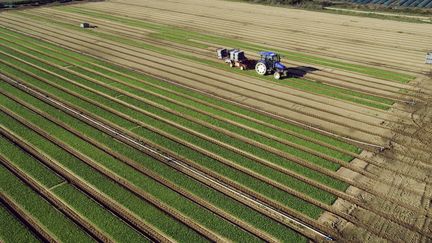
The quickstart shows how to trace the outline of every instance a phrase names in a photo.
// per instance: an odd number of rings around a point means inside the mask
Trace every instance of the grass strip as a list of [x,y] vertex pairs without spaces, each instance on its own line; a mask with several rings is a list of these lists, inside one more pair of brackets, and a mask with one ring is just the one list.
[[244,205],[210,188],[166,165],[157,161],[135,149],[119,141],[108,136],[102,132],[92,127],[41,101],[6,83],[0,83],[0,87],[11,95],[29,103],[39,109],[56,118],[79,131],[85,131],[86,136],[110,148],[115,152],[135,161],[144,167],[186,190],[231,214],[253,225],[257,228],[273,235],[282,241],[287,242],[305,242],[304,238],[282,225],[264,216]]

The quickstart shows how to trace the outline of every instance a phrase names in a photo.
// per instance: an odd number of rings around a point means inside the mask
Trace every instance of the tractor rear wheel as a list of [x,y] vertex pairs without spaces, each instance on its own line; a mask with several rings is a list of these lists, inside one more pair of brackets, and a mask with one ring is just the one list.
[[231,68],[234,67],[234,63],[233,62],[229,62],[229,65]]
[[281,77],[281,73],[279,72],[275,72],[274,74],[274,78],[277,80],[279,80]]
[[267,72],[267,68],[265,64],[261,62],[258,62],[255,67],[256,72],[260,75],[265,75]]
[[240,68],[240,70],[245,70],[246,69],[244,65],[241,65]]

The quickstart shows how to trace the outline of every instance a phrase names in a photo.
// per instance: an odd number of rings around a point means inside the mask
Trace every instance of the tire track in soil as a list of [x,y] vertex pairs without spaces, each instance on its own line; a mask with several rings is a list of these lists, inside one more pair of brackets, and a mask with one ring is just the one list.
[[[375,227],[379,228],[382,234],[393,235],[406,242],[429,242],[432,240],[431,236],[432,230],[431,218],[425,215],[421,215],[416,217],[412,215],[408,212],[400,208],[388,204],[388,202],[380,198],[362,196],[361,192],[356,191],[352,192],[361,196],[372,205],[380,206],[385,211],[399,218],[408,220],[422,228],[426,235],[417,235],[407,231],[381,218],[377,218],[356,208],[351,212],[362,221],[371,223],[371,227]],[[420,208],[424,208],[430,211],[432,192],[429,173],[420,183],[415,183],[405,178],[400,178],[394,177],[395,186],[385,187],[379,183],[374,185],[374,189],[384,191],[390,196],[396,198],[401,198],[406,202]],[[418,139],[423,143],[419,144],[426,147],[430,145],[430,134],[423,130],[428,127],[430,123],[431,113],[431,108],[428,104],[431,97],[424,99],[427,101],[413,109],[413,114],[421,110],[421,114],[417,117],[416,123],[418,126],[418,131],[412,131],[412,137],[421,136],[426,140]],[[395,155],[406,158],[405,164],[395,166],[391,158],[383,161],[383,163],[391,164],[400,170],[412,173],[421,173],[423,171],[413,166],[417,163],[416,157],[407,157],[406,154],[416,154],[417,152],[408,148],[402,151],[392,151]],[[414,195],[405,190],[410,187],[417,187],[422,194]],[[349,228],[345,230],[353,235],[359,236],[355,230]],[[420,81],[424,84],[430,84],[430,79],[424,78]],[[384,173],[380,177],[392,177],[391,175]],[[411,139],[404,142],[407,143],[412,143]],[[368,170],[374,170],[369,167]]]

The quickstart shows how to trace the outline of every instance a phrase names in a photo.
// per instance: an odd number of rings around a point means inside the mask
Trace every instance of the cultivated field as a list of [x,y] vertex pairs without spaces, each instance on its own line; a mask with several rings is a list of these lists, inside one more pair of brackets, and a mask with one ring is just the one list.
[[[432,36],[431,25],[342,16],[233,2],[202,0],[171,1],[167,0],[108,1],[0,12],[0,238],[4,242],[38,241],[171,242],[235,241],[240,242],[299,242],[333,240],[340,242],[428,242],[432,241],[431,206],[431,122],[432,87],[424,57]],[[258,59],[258,51],[271,50],[280,53],[291,74],[289,78],[275,80],[272,75],[260,76],[253,70],[242,71],[228,66],[216,58],[217,47],[243,49],[248,57]],[[89,22],[97,28],[79,28],[81,22]]]

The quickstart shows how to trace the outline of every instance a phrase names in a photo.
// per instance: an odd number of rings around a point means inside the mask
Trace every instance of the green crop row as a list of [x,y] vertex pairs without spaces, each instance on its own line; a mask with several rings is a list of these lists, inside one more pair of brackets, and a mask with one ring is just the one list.
[[[135,19],[124,16],[114,15],[108,12],[97,11],[83,8],[84,7],[73,7],[67,6],[65,7],[57,7],[56,9],[68,12],[75,13],[108,20],[131,26],[150,30],[157,31],[157,33],[152,35],[153,37],[163,39],[174,41],[181,41],[180,44],[194,45],[198,43],[191,41],[191,39],[220,45],[223,46],[229,46],[257,52],[262,51],[268,48],[256,44],[252,44],[239,40],[230,39],[222,37],[200,33],[189,30],[184,30],[178,27],[152,23],[139,19]],[[330,67],[361,73],[374,77],[399,82],[406,83],[415,78],[410,75],[397,73],[376,68],[342,62],[320,57],[317,57],[301,53],[275,49],[273,50],[292,60],[298,61]]]
[[[31,171],[34,178],[40,178],[40,183],[47,188],[50,188],[65,182],[65,180],[49,170],[43,165],[39,163],[32,157],[28,154],[25,153],[5,138],[0,136],[0,154],[5,158],[15,164],[18,164],[21,170],[26,171]],[[4,106],[3,98],[0,94],[0,103]]]
[[[274,180],[289,186],[299,191],[309,194],[317,199],[330,204],[335,200],[334,196],[295,179],[287,176],[275,170],[257,163],[245,157],[206,140],[189,134],[156,119],[137,112],[127,107],[83,89],[72,85],[54,76],[51,76],[33,69],[21,64],[21,68],[31,71],[41,77],[43,77],[91,99],[123,113],[144,123],[149,124],[159,129],[200,147],[214,153],[229,159],[246,168],[251,169],[256,172]],[[143,107],[140,101],[130,100],[126,95],[118,98],[124,100],[131,104],[141,107],[146,110],[160,116],[169,116],[172,121],[192,128],[203,134],[206,134],[218,140],[232,145],[244,151],[248,151],[280,165],[299,172],[321,182],[342,190],[346,189],[347,185],[331,178],[298,165],[292,162],[258,148],[247,145],[243,142],[233,139],[202,126],[166,112],[147,105]],[[69,76],[70,79],[92,87],[102,92],[107,91],[107,95],[115,97],[121,95],[104,87],[96,87],[96,84],[87,81],[61,70],[55,70],[55,68],[50,66],[45,68],[64,76]],[[27,57],[28,62],[34,62]],[[42,66],[48,66],[44,64],[38,64]],[[11,63],[17,65],[18,63]]]
[[15,217],[14,218],[13,213],[8,211],[5,206],[0,201],[0,241],[5,243],[26,242],[30,243],[37,242],[41,242],[26,226]]
[[[187,147],[163,137],[159,134],[143,128],[134,129],[135,133],[160,145],[169,149],[175,153],[190,159],[207,167],[221,174],[226,175],[233,180],[245,186],[260,192],[267,196],[306,214],[316,218],[322,211],[318,208],[286,193],[276,189],[268,184],[256,180],[229,167],[223,165],[218,161],[203,155]],[[67,94],[60,90],[39,80],[33,78],[17,70],[5,65],[0,67],[7,74],[22,81],[36,86],[55,97],[69,102],[87,111],[91,114],[99,116],[117,125],[129,123],[126,127],[131,128],[137,127],[138,124],[133,123],[106,111],[97,106],[91,104],[71,95]],[[78,88],[57,78],[49,75],[38,70],[34,70],[39,77],[48,77],[48,79],[57,80],[63,83],[64,88],[72,91]],[[104,103],[109,102],[105,98],[99,97],[86,91],[79,89],[79,91],[82,95],[86,95],[95,101]],[[17,62],[2,55],[3,60],[8,60],[12,65],[24,67],[23,63]],[[110,108],[121,111],[126,108],[116,103],[110,102]],[[180,131],[174,130],[175,134]],[[323,196],[319,193],[318,198]],[[133,111],[130,115],[135,115]],[[34,68],[27,67],[29,70]],[[324,197],[327,201],[328,198]]]
[[279,239],[290,242],[296,241],[305,241],[299,235],[294,233],[285,227],[269,219],[246,206],[240,204],[236,201],[180,173],[174,169],[149,157],[134,149],[112,138],[63,112],[58,110],[27,94],[7,84],[0,83],[0,87],[12,95],[26,101],[34,106],[77,130],[85,132],[86,136],[108,147],[112,150],[126,157],[135,161],[142,166],[156,173],[175,184],[216,206],[221,208],[227,212],[251,224],[257,228],[273,235]]
[[[51,135],[67,144],[71,147],[87,156],[97,163],[102,165],[132,184],[144,190],[149,191],[153,194],[157,194],[159,200],[168,204],[182,211],[193,219],[218,233],[234,240],[252,242],[256,240],[245,232],[235,227],[231,224],[195,204],[180,196],[149,178],[141,174],[137,171],[120,161],[112,157],[95,147],[80,139],[74,135],[60,127],[45,119],[41,116],[30,112],[25,108],[19,106],[15,106],[14,112],[23,117],[28,121],[39,126],[46,131],[50,131]],[[13,106],[14,102],[6,103],[5,106]],[[174,234],[173,237],[179,237]],[[190,239],[194,239],[192,236]],[[183,232],[187,234],[184,230]],[[186,240],[187,238],[182,239]]]
[[[27,142],[46,154],[71,171],[87,184],[108,196],[130,210],[147,224],[151,224],[161,231],[175,239],[181,241],[187,241],[202,242],[206,240],[203,237],[191,229],[170,217],[155,207],[119,185],[119,184],[109,179],[101,173],[97,173],[95,170],[72,155],[63,150],[55,144],[47,140],[30,129],[22,125],[15,120],[2,114],[2,120],[7,128],[13,131],[21,139]],[[65,130],[59,130],[48,130],[54,132],[66,133]],[[79,144],[80,140],[76,139],[71,142]],[[49,123],[44,122],[43,124],[49,126]],[[29,116],[25,118],[31,118]]]
[[[120,240],[138,242],[148,241],[146,238],[127,225],[121,220],[84,194],[70,184],[61,184],[62,180],[52,171],[35,159],[29,155],[20,150],[11,143],[0,137],[0,154],[14,164],[20,169],[40,183],[47,189],[54,188],[50,190],[57,196],[64,200],[66,203],[88,219],[104,232],[108,234],[113,239],[118,241]],[[21,107],[12,101],[0,94],[0,103],[5,107],[17,109],[22,109]]]
[[[52,44],[11,31],[0,27],[5,38],[15,42],[38,50],[51,56],[86,67],[101,73],[105,73],[110,76],[128,83],[137,87],[143,88],[195,107],[202,110],[262,131],[288,141],[291,141],[343,160],[348,161],[352,160],[352,157],[344,154],[287,134],[250,120],[237,116],[241,115],[284,129],[316,139],[343,149],[349,151],[358,153],[360,150],[354,146],[343,142],[299,127],[243,108],[230,103],[201,94],[179,86],[174,85],[158,80],[137,72],[117,66],[111,64],[85,55],[79,54]],[[219,107],[233,112],[231,113],[225,112],[219,109]],[[196,99],[205,104],[194,101],[190,99]],[[216,109],[210,106],[216,106]],[[184,96],[192,98],[188,99]],[[92,65],[96,64],[101,66]]]
[[[297,79],[297,83],[301,83],[298,85],[293,85],[296,83],[283,81],[278,81],[282,84],[309,92],[315,93],[353,102],[381,109],[387,109],[390,107],[376,102],[373,100],[379,100],[384,103],[394,102],[389,99],[363,94],[345,89],[339,88],[302,79]],[[151,45],[139,40],[132,40],[134,39],[109,34],[102,32],[92,32],[87,33],[109,40],[136,47],[158,52],[162,54],[167,55],[184,58],[201,63],[226,69],[226,65],[216,61],[212,61],[185,54],[176,53],[169,50]],[[83,30],[71,24],[60,22],[53,22],[39,15],[38,16],[25,13],[19,13],[26,17],[45,22],[53,23],[62,27],[74,30],[83,31]],[[262,76],[258,75],[254,72],[242,72],[242,74],[259,78],[274,82],[273,78],[268,76]],[[355,93],[359,93],[355,96],[362,96],[362,100],[351,95]],[[364,100],[370,96],[370,101]],[[233,68],[228,70],[233,71]]]
[[[27,212],[35,219],[43,225],[45,229],[46,229],[59,240],[65,242],[93,242],[92,238],[76,225],[73,222],[51,205],[48,202],[27,186],[5,167],[0,164],[0,190],[11,198],[23,209]],[[8,119],[0,113],[1,118],[3,123],[3,118]],[[33,239],[29,236],[29,240]]]
[[[146,177],[127,165],[106,154],[97,148],[80,139],[51,122],[36,114],[31,114],[26,108],[15,106],[14,112],[23,117],[28,121],[38,125],[38,126],[46,131],[50,131],[50,134],[60,140],[89,157],[94,161],[104,166],[131,183],[145,190],[151,191],[151,193],[158,195],[160,201],[171,205],[183,211],[198,222],[203,224],[221,234],[234,240],[242,241],[253,242],[254,238],[247,234],[247,233],[236,228],[232,225],[193,203],[173,192],[149,178]],[[6,106],[12,106],[13,102],[4,104]],[[186,240],[187,238],[182,239]]]
[[106,209],[73,186],[68,184],[65,184],[50,190],[65,202],[83,215],[101,230],[110,236],[110,238],[118,242],[124,241],[125,242],[150,242],[149,239],[132,228],[123,221],[114,215]]

